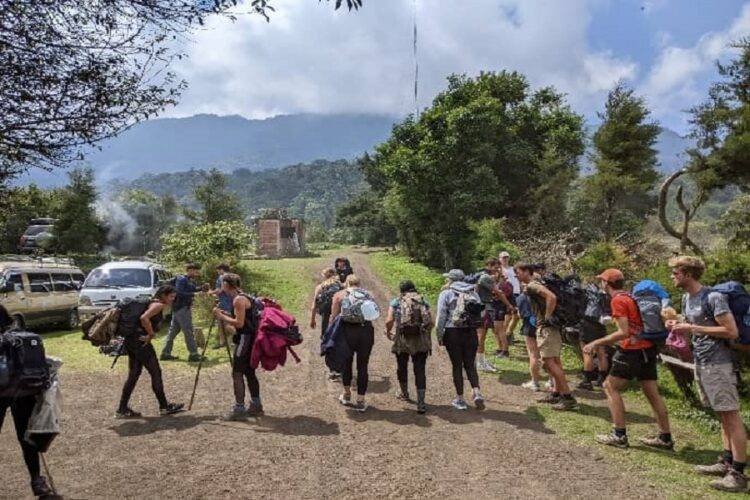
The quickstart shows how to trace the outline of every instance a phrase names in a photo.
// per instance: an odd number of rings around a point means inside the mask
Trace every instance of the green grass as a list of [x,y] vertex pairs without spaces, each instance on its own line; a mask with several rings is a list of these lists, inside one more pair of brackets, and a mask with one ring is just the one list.
[[[716,498],[728,496],[712,490],[708,485],[709,479],[695,475],[691,470],[693,465],[713,463],[722,447],[717,419],[708,411],[692,407],[684,398],[670,372],[665,367],[659,366],[659,386],[670,412],[671,425],[677,448],[675,453],[656,451],[640,446],[636,439],[656,431],[650,407],[637,386],[633,385],[624,395],[628,412],[628,431],[632,447],[625,451],[597,445],[593,440],[594,434],[610,432],[611,428],[610,416],[601,390],[579,398],[581,410],[577,412],[557,412],[546,406],[531,407],[526,413],[569,441],[591,447],[626,473],[637,473],[645,488],[654,487],[654,493],[665,493],[674,498]],[[381,251],[369,256],[373,269],[392,290],[396,290],[400,279],[412,279],[433,305],[444,281],[440,272],[409,261],[406,257]],[[529,380],[528,361],[522,338],[517,334],[517,340],[511,349],[511,359],[495,361],[495,365],[500,371],[500,379],[503,383],[517,385]],[[575,375],[580,371],[581,363],[573,349],[566,346],[563,352],[563,363],[573,383],[577,382]],[[744,398],[742,404],[745,421],[750,421],[750,401]],[[487,353],[495,350],[494,337],[488,333]]]

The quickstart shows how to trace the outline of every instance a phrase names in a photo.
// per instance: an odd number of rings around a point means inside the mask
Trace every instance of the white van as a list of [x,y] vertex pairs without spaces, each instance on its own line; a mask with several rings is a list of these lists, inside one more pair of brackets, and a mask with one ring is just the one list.
[[153,262],[133,260],[107,263],[91,271],[87,277],[80,292],[78,304],[78,311],[81,321],[85,321],[100,311],[116,304],[124,298],[149,298],[154,294],[160,283],[171,279],[172,275],[161,265]]

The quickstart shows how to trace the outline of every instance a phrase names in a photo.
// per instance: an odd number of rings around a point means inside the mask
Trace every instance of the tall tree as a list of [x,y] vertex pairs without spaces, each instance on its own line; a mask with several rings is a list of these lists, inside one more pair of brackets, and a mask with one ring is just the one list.
[[187,212],[188,217],[200,223],[208,224],[221,221],[236,221],[245,218],[237,196],[228,189],[228,181],[226,176],[216,168],[212,168],[205,174],[203,182],[195,188],[195,198],[200,207],[200,212]]
[[93,172],[89,167],[84,169],[75,169],[69,172],[69,183],[62,192],[59,218],[54,228],[55,246],[59,253],[94,253],[102,248],[106,241],[106,228],[96,214],[95,205],[97,198]]
[[588,207],[584,223],[600,229],[601,236],[609,241],[625,231],[640,229],[645,221],[645,217],[654,211],[656,205],[653,190],[659,177],[656,168],[658,164],[657,152],[654,148],[660,131],[659,124],[649,120],[650,112],[642,98],[635,95],[633,90],[619,83],[608,95],[604,112],[599,114],[602,123],[593,137],[595,172],[583,182],[583,198]]

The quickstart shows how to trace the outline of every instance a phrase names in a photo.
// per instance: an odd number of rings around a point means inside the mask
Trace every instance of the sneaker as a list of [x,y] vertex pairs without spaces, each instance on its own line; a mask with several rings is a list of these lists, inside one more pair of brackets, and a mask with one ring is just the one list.
[[722,479],[715,480],[710,483],[710,486],[715,489],[720,491],[734,493],[747,492],[748,486],[748,481],[747,476],[731,468]]
[[717,463],[710,465],[699,465],[695,466],[693,470],[697,473],[701,475],[714,476],[718,476],[722,477],[726,475],[731,467],[725,462],[720,459]]
[[403,402],[412,402],[412,401],[408,393],[404,393],[400,391],[396,394],[396,399]]
[[604,379],[600,377],[599,377],[591,382],[593,386],[598,388],[602,388],[603,386]]
[[228,421],[241,421],[246,420],[247,416],[247,412],[244,406],[236,404],[232,406],[232,410],[221,419]]
[[192,353],[194,354],[190,354],[188,358],[188,362],[194,363],[195,362],[200,362],[205,360],[205,357],[197,353]]
[[256,416],[261,415],[265,412],[264,411],[262,404],[260,404],[250,403],[247,408],[246,412],[248,416]]
[[540,384],[535,381],[531,380],[522,384],[521,387],[523,388],[532,390],[534,392],[539,392],[541,389]]
[[417,404],[417,413],[420,414],[425,414],[427,411],[427,406],[425,402],[423,401],[419,401]]
[[545,384],[545,389],[550,390],[554,389],[553,388],[553,382],[550,380],[548,380]]
[[63,497],[57,494],[52,490],[44,476],[39,476],[31,480],[31,486],[34,496],[45,499],[51,500],[62,499]]
[[339,380],[341,376],[339,373],[332,371],[330,371],[328,375],[328,380],[333,381]]
[[664,441],[660,436],[656,435],[658,436],[646,437],[639,438],[639,442],[647,446],[655,448],[673,451],[674,449],[674,440]]
[[166,408],[160,408],[159,412],[161,416],[172,415],[184,411],[184,404],[169,403]]
[[595,442],[609,446],[621,448],[628,448],[629,444],[628,439],[626,435],[621,437],[618,436],[613,433],[603,434],[595,436]]
[[558,402],[552,404],[552,409],[559,411],[568,411],[577,410],[578,406],[577,401],[573,398],[565,398],[561,397]]
[[499,351],[499,354],[496,353],[496,357],[500,358],[509,359],[510,357],[509,352],[507,351]]
[[583,390],[592,391],[594,387],[592,382],[588,380],[582,380],[576,385],[577,389]]
[[483,397],[480,393],[478,393],[474,396],[473,401],[475,406],[477,410],[484,410],[485,408],[485,401]]
[[163,361],[172,361],[179,360],[179,357],[171,355],[172,354],[166,354],[162,353],[160,356],[160,360]]
[[485,360],[483,364],[482,365],[481,370],[486,372],[493,373],[497,373],[498,370],[489,362]]
[[138,418],[143,417],[141,413],[135,411],[128,407],[123,410],[117,410],[115,414],[115,418],[120,419]]
[[497,357],[502,357],[503,351],[499,349],[498,349],[494,352],[494,356]]
[[553,404],[555,404],[559,402],[561,398],[558,394],[550,393],[545,396],[537,400],[538,403]]
[[368,407],[365,401],[358,401],[352,405],[352,409],[358,412],[363,413],[367,410]]
[[463,398],[455,398],[451,403],[452,405],[455,409],[463,411],[468,409],[468,407],[466,403]]
[[342,393],[339,397],[339,401],[341,405],[348,407],[352,406],[352,403],[350,397],[348,398],[343,394]]

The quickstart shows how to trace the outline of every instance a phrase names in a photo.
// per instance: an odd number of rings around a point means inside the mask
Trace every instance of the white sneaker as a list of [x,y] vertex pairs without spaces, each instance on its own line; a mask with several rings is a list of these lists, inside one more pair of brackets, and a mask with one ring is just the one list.
[[491,363],[485,360],[482,369],[486,372],[493,373],[497,373],[498,371]]
[[532,390],[534,392],[538,392],[542,389],[541,388],[539,383],[532,380],[522,383],[521,387]]
[[552,380],[548,380],[545,384],[545,388],[548,390],[552,390],[553,388],[553,384]]
[[455,398],[451,403],[454,408],[458,410],[466,410],[468,409],[468,405],[466,403],[463,398]]

